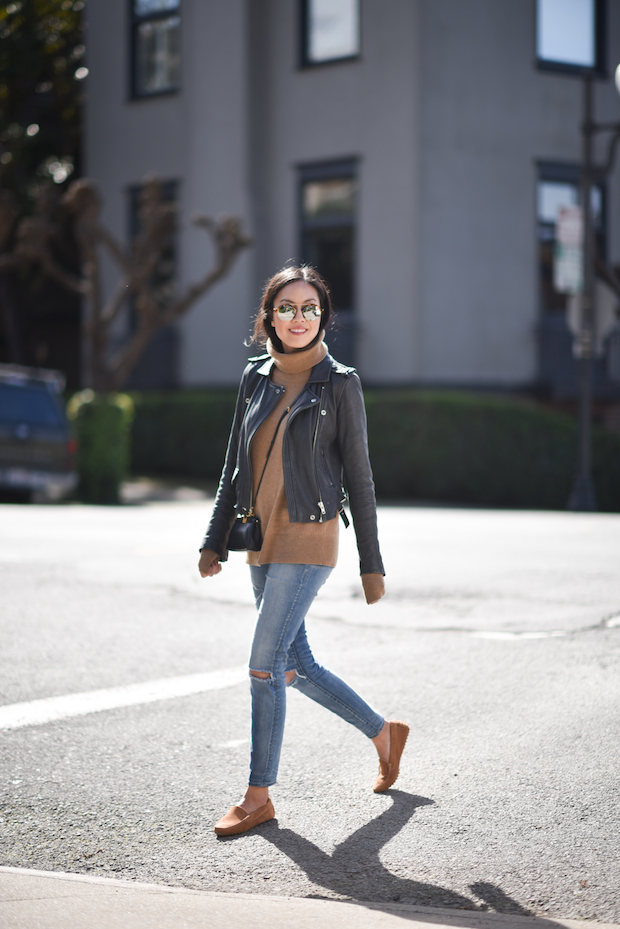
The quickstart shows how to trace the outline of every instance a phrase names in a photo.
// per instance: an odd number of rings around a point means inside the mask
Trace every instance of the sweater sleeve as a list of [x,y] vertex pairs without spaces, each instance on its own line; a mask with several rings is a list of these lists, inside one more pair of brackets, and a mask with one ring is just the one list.
[[363,574],[361,577],[362,584],[366,601],[369,604],[373,604],[383,597],[385,593],[385,583],[382,574]]

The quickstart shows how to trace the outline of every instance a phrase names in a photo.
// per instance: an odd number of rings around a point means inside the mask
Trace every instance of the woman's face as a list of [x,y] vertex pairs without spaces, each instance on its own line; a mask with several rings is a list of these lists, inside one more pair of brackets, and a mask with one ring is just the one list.
[[274,308],[287,304],[296,307],[296,314],[294,318],[288,321],[280,319],[278,313],[274,311],[272,315],[272,321],[276,334],[282,343],[286,354],[304,348],[309,345],[319,332],[321,322],[321,318],[314,320],[306,320],[301,311],[303,307],[309,304],[313,304],[320,307],[320,302],[317,290],[311,285],[304,281],[295,281],[286,285],[278,292],[274,302]]

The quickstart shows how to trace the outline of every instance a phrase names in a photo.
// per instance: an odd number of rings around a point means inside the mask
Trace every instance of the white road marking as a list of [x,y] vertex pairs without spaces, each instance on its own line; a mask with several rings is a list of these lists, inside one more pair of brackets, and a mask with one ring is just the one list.
[[560,630],[522,632],[514,631],[475,630],[470,632],[472,637],[495,640],[504,640],[541,639],[568,636],[568,631]]
[[124,686],[34,700],[0,707],[0,730],[13,729],[46,723],[106,710],[149,703],[172,698],[191,695],[233,686],[248,679],[247,665],[207,672],[162,679]]

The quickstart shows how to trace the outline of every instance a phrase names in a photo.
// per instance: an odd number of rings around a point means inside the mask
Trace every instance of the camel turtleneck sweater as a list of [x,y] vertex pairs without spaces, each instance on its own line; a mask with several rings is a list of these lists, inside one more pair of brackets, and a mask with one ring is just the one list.
[[[248,552],[247,563],[254,565],[277,563],[308,564],[334,567],[337,561],[338,547],[338,518],[324,522],[290,523],[285,493],[282,460],[283,437],[288,419],[288,411],[305,387],[313,367],[327,355],[327,347],[322,340],[307,351],[280,354],[269,341],[266,347],[274,362],[271,377],[273,383],[284,389],[278,404],[257,431],[252,441],[250,451],[253,477],[254,508],[261,521],[263,541],[260,552]],[[257,496],[257,489],[271,442],[277,427],[277,434]]]
[[[304,352],[281,354],[268,341],[267,350],[275,362],[271,375],[274,383],[285,388],[284,394],[276,407],[254,436],[250,450],[254,484],[254,506],[261,520],[263,543],[260,552],[247,552],[247,562],[252,565],[275,563],[313,564],[335,567],[338,550],[338,518],[321,523],[317,522],[290,524],[284,486],[282,459],[282,439],[288,415],[280,424],[258,496],[256,492],[271,441],[282,413],[293,404],[307,383],[312,367],[326,356],[327,348],[323,341]],[[380,574],[371,573],[360,576],[367,603],[374,603],[385,594],[384,577]],[[216,552],[202,549],[201,560],[205,569],[219,560]]]

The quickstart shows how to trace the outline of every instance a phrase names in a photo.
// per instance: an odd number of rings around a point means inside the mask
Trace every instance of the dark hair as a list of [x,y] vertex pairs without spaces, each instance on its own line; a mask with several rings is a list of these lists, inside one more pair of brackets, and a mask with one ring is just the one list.
[[299,266],[287,266],[271,277],[265,284],[260,308],[256,317],[253,332],[252,341],[263,346],[269,338],[277,351],[282,353],[284,348],[275,331],[272,320],[274,303],[280,290],[288,284],[300,281],[310,284],[317,292],[322,310],[319,332],[306,349],[320,341],[334,314],[328,285],[318,272],[313,267],[306,265]]

